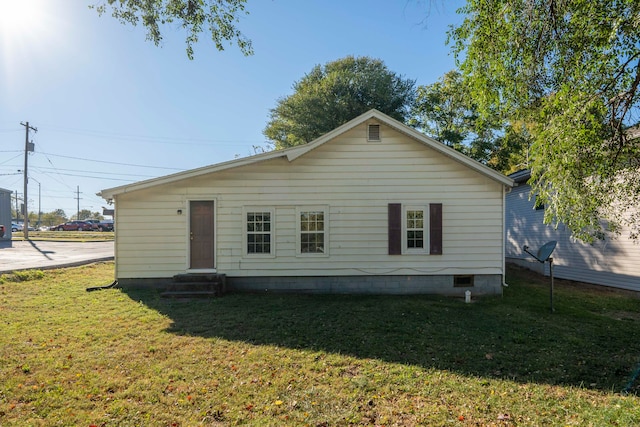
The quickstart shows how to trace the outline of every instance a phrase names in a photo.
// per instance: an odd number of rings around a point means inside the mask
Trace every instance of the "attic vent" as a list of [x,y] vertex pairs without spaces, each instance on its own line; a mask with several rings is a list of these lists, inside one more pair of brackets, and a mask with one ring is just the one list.
[[380,125],[378,124],[370,124],[368,125],[368,129],[367,140],[370,141],[380,141]]

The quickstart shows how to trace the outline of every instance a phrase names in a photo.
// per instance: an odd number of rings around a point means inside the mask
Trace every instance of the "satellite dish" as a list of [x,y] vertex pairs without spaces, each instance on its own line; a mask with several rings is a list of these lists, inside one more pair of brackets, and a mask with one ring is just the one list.
[[550,241],[545,244],[538,250],[536,254],[534,254],[528,250],[530,248],[525,245],[523,250],[535,258],[540,262],[543,263],[547,261],[555,249],[556,245],[557,245],[557,241]]
[[536,257],[539,261],[544,262],[548,260],[555,248],[557,244],[557,241],[550,241],[542,246],[538,251]]

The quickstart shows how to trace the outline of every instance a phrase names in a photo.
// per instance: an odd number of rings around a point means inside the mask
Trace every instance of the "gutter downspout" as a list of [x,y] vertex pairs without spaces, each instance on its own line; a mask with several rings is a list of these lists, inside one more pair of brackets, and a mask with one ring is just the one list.
[[508,187],[505,187],[505,191],[503,191],[502,208],[502,250],[501,248],[502,256],[502,281],[501,294],[503,297],[504,288],[509,286],[506,282],[506,226],[506,195],[512,191],[512,188]]

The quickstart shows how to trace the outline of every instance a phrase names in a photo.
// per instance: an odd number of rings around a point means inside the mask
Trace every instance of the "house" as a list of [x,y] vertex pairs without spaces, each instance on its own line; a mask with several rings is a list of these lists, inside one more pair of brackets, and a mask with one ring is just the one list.
[[506,238],[505,242],[507,261],[522,265],[548,275],[548,263],[540,264],[523,251],[523,246],[527,245],[534,250],[549,241],[554,240],[558,242],[553,255],[553,271],[555,277],[630,290],[640,291],[640,246],[628,238],[628,229],[623,228],[619,236],[608,235],[606,239],[589,244],[573,239],[569,230],[562,223],[557,228],[543,223],[544,205],[536,204],[535,197],[530,197],[531,189],[529,183],[530,173],[527,169],[510,175],[518,185],[506,196]]
[[121,286],[161,286],[178,273],[226,273],[228,290],[240,290],[359,293],[433,293],[461,295],[468,289],[474,294],[500,294],[504,280],[504,193],[514,185],[511,179],[373,109],[306,145],[252,156],[101,191],[98,195],[115,204],[115,243],[116,277]]

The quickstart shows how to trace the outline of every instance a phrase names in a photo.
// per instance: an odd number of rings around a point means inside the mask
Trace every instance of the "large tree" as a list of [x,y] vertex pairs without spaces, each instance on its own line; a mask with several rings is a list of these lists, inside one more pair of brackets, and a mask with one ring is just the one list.
[[307,143],[369,110],[374,108],[402,122],[408,119],[411,105],[415,96],[415,81],[403,77],[391,72],[381,60],[364,57],[349,56],[323,65],[317,65],[299,81],[294,83],[294,93],[277,101],[277,106],[271,110],[270,119],[264,131],[265,136],[273,142],[277,149],[289,147]]
[[475,138],[475,127],[478,117],[475,106],[468,94],[468,90],[459,71],[450,71],[433,84],[418,86],[416,100],[412,110],[412,118],[410,123],[421,131],[447,145],[465,153],[470,144]]
[[494,110],[491,114],[479,115],[477,106],[470,94],[468,83],[456,69],[448,72],[435,83],[418,87],[410,124],[426,134],[484,164],[504,173],[511,173],[528,166],[526,157],[530,140],[527,127],[521,124],[512,124],[506,121]]
[[461,70],[469,82],[471,94],[482,117],[497,111],[512,122],[520,121],[531,124],[531,132],[534,138],[530,151],[533,190],[546,205],[545,220],[549,223],[564,222],[578,237],[588,240],[603,234],[605,217],[610,225],[626,223],[632,227],[632,237],[637,237],[640,226],[640,134],[636,129],[640,104],[640,2],[635,0],[467,0],[467,5],[460,10],[467,16],[461,25],[452,29],[450,35]]
[[166,24],[178,23],[186,32],[186,50],[189,58],[193,60],[193,45],[198,42],[201,33],[208,33],[217,49],[221,51],[225,49],[225,43],[236,43],[245,56],[253,53],[252,44],[236,26],[242,14],[249,14],[245,10],[246,0],[107,0],[91,7],[95,8],[100,15],[110,12],[112,16],[124,24],[136,25],[141,22],[147,31],[147,39],[159,45],[163,38],[162,34],[163,28]]

